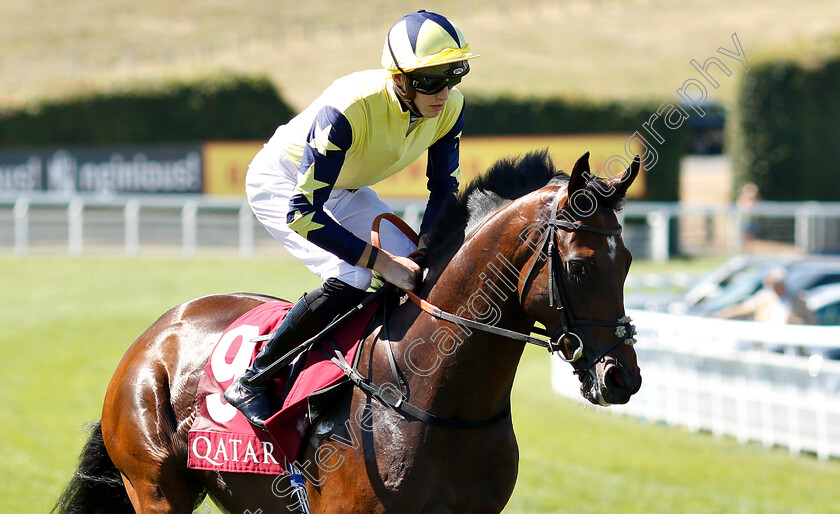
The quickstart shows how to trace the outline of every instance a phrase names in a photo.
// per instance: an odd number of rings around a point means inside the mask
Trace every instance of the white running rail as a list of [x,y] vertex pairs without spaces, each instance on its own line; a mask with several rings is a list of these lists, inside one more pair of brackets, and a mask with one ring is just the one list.
[[[840,361],[822,357],[827,351],[840,349],[840,327],[781,325],[742,321],[733,321],[632,310],[628,312],[638,329],[636,350],[643,379],[641,390],[626,405],[608,407],[609,411],[691,430],[735,437],[740,443],[756,441],[767,447],[778,446],[787,447],[791,453],[810,452],[822,459],[840,456]],[[580,384],[567,364],[552,357],[552,387],[560,395],[584,401],[579,394]]]

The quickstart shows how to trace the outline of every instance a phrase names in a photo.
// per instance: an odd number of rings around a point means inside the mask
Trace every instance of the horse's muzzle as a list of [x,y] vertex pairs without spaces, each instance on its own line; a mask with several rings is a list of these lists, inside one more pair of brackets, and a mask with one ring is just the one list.
[[581,393],[584,398],[594,404],[604,406],[615,404],[624,404],[628,402],[631,396],[640,390],[641,383],[641,376],[637,367],[631,372],[623,366],[610,359],[606,362],[602,362],[595,365],[582,378]]

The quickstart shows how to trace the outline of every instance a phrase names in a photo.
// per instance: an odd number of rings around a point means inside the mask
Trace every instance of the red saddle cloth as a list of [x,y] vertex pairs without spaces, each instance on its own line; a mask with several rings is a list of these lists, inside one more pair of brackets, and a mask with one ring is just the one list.
[[[281,408],[266,424],[267,431],[252,426],[238,410],[224,400],[223,392],[250,364],[264,345],[266,341],[254,342],[253,338],[273,332],[294,304],[284,301],[266,303],[244,314],[229,327],[221,337],[208,360],[198,386],[196,418],[189,433],[189,452],[188,467],[194,469],[267,474],[279,474],[284,472],[285,460],[295,461],[310,423],[307,415],[309,395],[334,385],[346,378],[344,374],[317,346],[308,353],[302,369],[289,390]],[[347,361],[352,362],[364,331],[376,310],[376,301],[345,322],[330,335],[344,354]],[[272,381],[272,394],[279,399],[287,389],[285,373],[281,373],[282,377]],[[333,352],[332,347],[327,343],[328,351]]]

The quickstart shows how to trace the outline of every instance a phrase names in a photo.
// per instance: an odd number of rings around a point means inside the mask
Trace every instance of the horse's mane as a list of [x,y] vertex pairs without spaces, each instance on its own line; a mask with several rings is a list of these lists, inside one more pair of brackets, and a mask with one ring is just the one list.
[[[494,163],[487,171],[470,182],[458,195],[448,198],[442,207],[432,234],[427,263],[429,274],[427,280],[434,282],[439,274],[462,245],[468,233],[500,208],[516,199],[550,184],[567,185],[570,177],[565,173],[556,169],[546,149],[529,153],[521,157],[503,158]],[[588,182],[587,187],[599,201],[600,205],[619,211],[623,206],[623,198],[605,196],[602,192],[605,188],[600,177]]]

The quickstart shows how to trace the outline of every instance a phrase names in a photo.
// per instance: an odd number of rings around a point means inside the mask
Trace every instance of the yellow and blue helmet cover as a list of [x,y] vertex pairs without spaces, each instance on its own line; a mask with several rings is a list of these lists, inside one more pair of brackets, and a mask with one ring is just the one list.
[[467,60],[480,56],[470,51],[469,45],[458,27],[442,15],[421,10],[407,15],[396,22],[388,32],[382,54],[382,66],[394,73],[407,73],[418,69]]

